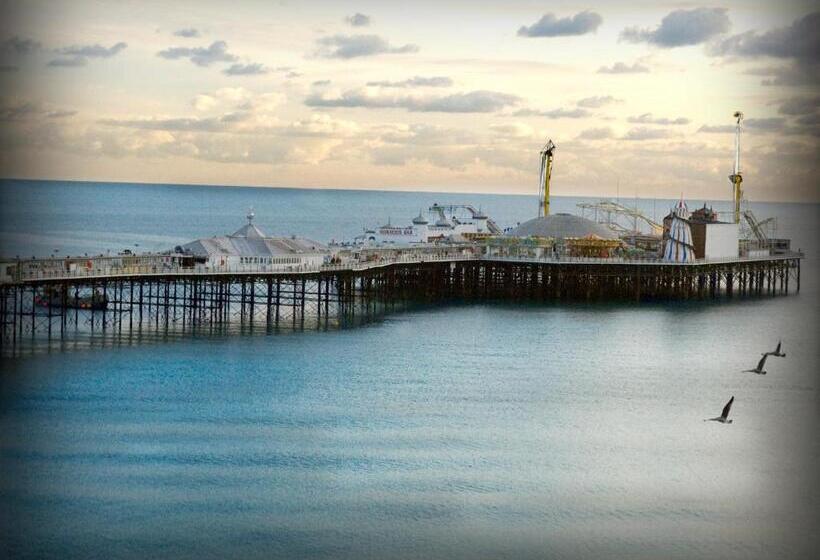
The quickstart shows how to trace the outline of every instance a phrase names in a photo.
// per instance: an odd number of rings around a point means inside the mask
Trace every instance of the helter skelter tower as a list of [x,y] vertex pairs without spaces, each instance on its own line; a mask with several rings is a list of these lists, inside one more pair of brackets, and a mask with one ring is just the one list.
[[682,197],[677,205],[671,210],[670,214],[665,221],[665,226],[668,221],[668,230],[664,231],[663,260],[673,262],[695,262],[695,254],[689,219],[690,214],[686,205]]
[[734,223],[739,224],[741,215],[741,202],[743,195],[741,186],[742,178],[740,167],[740,140],[741,124],[744,117],[742,112],[736,111],[733,115],[736,119],[735,144],[735,158],[733,172],[729,177],[733,187],[734,211]]

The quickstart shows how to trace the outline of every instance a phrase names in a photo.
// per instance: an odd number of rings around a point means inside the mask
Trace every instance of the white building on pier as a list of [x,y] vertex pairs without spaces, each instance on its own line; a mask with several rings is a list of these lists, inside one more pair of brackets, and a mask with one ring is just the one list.
[[252,209],[247,216],[248,223],[232,234],[194,240],[176,248],[176,252],[193,256],[207,267],[250,268],[262,268],[270,270],[296,270],[302,268],[315,268],[326,262],[331,254],[326,246],[314,240],[295,236],[285,237],[269,236],[253,222],[254,216]]

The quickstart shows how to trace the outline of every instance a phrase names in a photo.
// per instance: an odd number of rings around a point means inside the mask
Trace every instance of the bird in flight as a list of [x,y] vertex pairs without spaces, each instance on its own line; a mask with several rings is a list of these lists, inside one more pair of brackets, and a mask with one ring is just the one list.
[[734,401],[734,396],[732,396],[728,402],[727,402],[722,411],[721,416],[703,420],[706,421],[715,421],[727,424],[733,423],[733,420],[727,419]]
[[763,368],[768,357],[769,353],[765,353],[762,357],[757,365],[754,369],[744,370],[744,372],[752,372],[757,374],[764,375],[767,373]]
[[781,351],[782,341],[779,341],[777,346],[775,350],[772,352],[767,352],[762,355],[769,355],[777,357],[786,357],[785,353]]

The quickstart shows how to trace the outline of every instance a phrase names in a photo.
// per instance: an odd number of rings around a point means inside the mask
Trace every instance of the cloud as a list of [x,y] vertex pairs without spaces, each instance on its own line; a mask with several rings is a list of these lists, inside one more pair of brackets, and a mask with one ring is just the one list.
[[651,113],[645,113],[639,116],[632,116],[628,117],[627,122],[637,124],[671,125],[685,125],[690,123],[690,119],[683,117],[679,117],[674,119],[664,118],[654,118]]
[[45,112],[45,117],[51,119],[60,119],[70,117],[76,115],[78,111],[72,110],[56,110],[52,111]]
[[813,97],[796,97],[783,101],[780,105],[778,112],[787,115],[802,115],[814,113],[820,106],[820,96]]
[[401,81],[375,81],[367,82],[366,86],[372,86],[398,88],[419,87],[449,87],[453,85],[452,79],[444,76],[438,76],[428,77],[417,76]]
[[12,72],[16,72],[20,69],[18,66],[10,65],[0,65],[0,73]]
[[522,26],[518,31],[516,35],[526,37],[547,37],[570,36],[582,35],[596,31],[603,21],[603,19],[598,13],[587,11],[583,11],[578,13],[571,17],[557,18],[554,14],[550,13],[546,14],[539,20],[531,26]]
[[200,33],[197,29],[193,28],[185,28],[174,31],[172,35],[185,38],[195,38],[200,37]]
[[496,124],[490,125],[489,129],[495,133],[498,137],[507,138],[529,138],[533,136],[534,132],[533,128],[529,125],[524,123],[515,122],[513,123]]
[[226,41],[216,41],[207,47],[197,47],[193,48],[183,47],[172,47],[158,52],[157,55],[166,59],[174,59],[187,58],[193,63],[199,66],[206,67],[216,62],[234,62],[238,57],[228,52],[228,47]]
[[149,118],[129,119],[101,119],[97,122],[104,125],[145,130],[180,131],[213,132],[226,131],[232,123],[237,122],[237,116],[232,113],[218,117]]
[[772,29],[764,33],[750,31],[729,37],[713,44],[707,51],[712,56],[768,57],[784,59],[790,58],[802,61],[816,62],[820,49],[820,12],[814,12],[794,21],[789,27]]
[[126,42],[119,42],[108,48],[98,44],[78,46],[72,46],[59,49],[58,52],[63,55],[90,58],[109,58],[114,56],[127,47]]
[[[773,132],[785,130],[786,124],[786,119],[779,117],[770,117],[768,118],[751,118],[743,120],[743,125],[745,128],[767,132]],[[699,128],[697,132],[710,133],[734,133],[736,129],[736,125],[704,125]]]
[[89,58],[110,58],[116,55],[127,47],[126,42],[119,42],[109,47],[105,47],[99,44],[87,45],[78,45],[60,48],[56,50],[61,56],[48,62],[47,66],[56,67],[81,67],[87,65]]
[[666,129],[662,129],[641,127],[636,127],[629,130],[622,138],[623,140],[638,141],[661,139],[667,139],[675,136],[672,132]]
[[611,74],[619,74],[642,73],[649,73],[649,68],[636,62],[632,65],[628,65],[623,62],[615,62],[611,67],[601,66],[596,73]]
[[331,84],[331,80],[327,79],[322,79],[324,80],[318,80],[314,81],[311,85],[315,87],[323,87],[328,86]]
[[321,57],[348,59],[365,56],[371,56],[381,54],[392,54],[413,53],[419,51],[419,46],[412,44],[408,44],[398,47],[391,46],[388,41],[376,35],[338,35],[320,38],[317,42],[320,46],[316,54]]
[[760,83],[764,86],[816,86],[820,80],[816,61],[797,61],[779,66],[747,69],[744,74],[750,75],[756,75],[765,77]]
[[664,48],[669,48],[699,44],[707,41],[720,34],[729,31],[730,21],[725,8],[696,8],[689,10],[675,10],[665,16],[658,27],[653,30],[642,28],[632,27],[624,29],[619,37],[623,40],[634,43],[646,42]]
[[14,36],[5,40],[0,43],[0,53],[6,54],[27,55],[41,50],[41,44],[33,39],[26,38],[22,38],[18,36]]
[[735,133],[735,125],[702,125],[697,132],[700,133]]
[[531,109],[521,109],[512,114],[515,116],[540,116],[552,118],[583,118],[589,116],[589,112],[585,109],[579,108],[571,109],[558,108],[544,111]]
[[3,100],[3,104],[0,107],[0,121],[8,122],[9,121],[19,121],[34,116],[42,110],[37,103],[26,101],[9,102],[8,100]]
[[71,57],[67,58],[61,58],[53,59],[46,64],[51,67],[81,67],[87,65],[87,58],[83,57]]
[[335,107],[394,108],[402,108],[414,112],[480,113],[486,113],[498,111],[508,106],[517,104],[520,100],[517,96],[498,92],[483,90],[440,96],[419,97],[409,96],[370,95],[364,90],[349,90],[336,97],[326,97],[316,94],[308,96],[305,100],[306,105],[316,107]]
[[223,69],[223,74],[231,76],[236,76],[259,75],[266,74],[270,71],[262,64],[258,63],[241,64],[237,63],[232,65],[224,70]]
[[75,110],[56,109],[40,102],[31,101],[3,99],[0,105],[0,121],[10,122],[13,121],[20,121],[42,117],[49,119],[57,119],[69,117],[77,114]]
[[772,117],[768,118],[749,118],[744,121],[744,125],[749,128],[752,129],[767,131],[775,131],[782,130],[786,123],[786,119],[779,117]]
[[610,95],[606,96],[596,96],[584,98],[577,101],[577,106],[587,108],[599,108],[605,105],[613,103],[621,102],[622,101]]
[[345,21],[350,25],[354,27],[361,27],[368,26],[371,22],[371,18],[364,14],[358,12],[350,16],[346,17]]
[[578,136],[577,139],[588,140],[598,140],[612,138],[613,136],[613,132],[611,128],[607,127],[600,128],[592,128],[583,130]]

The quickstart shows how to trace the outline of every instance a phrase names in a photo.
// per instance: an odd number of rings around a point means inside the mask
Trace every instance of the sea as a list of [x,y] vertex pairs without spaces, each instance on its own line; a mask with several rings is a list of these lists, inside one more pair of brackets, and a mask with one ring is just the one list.
[[[406,308],[353,328],[271,334],[193,334],[118,344],[116,340],[32,349],[0,360],[0,558],[311,559],[507,559],[552,558],[697,559],[810,558],[820,550],[820,465],[819,204],[751,203],[757,218],[776,217],[777,233],[805,253],[799,294],[699,302],[605,303],[464,303]],[[474,204],[505,228],[535,216],[534,196],[4,180],[0,182],[0,256],[7,258],[167,250],[196,238],[229,233],[243,225],[250,206],[257,224],[271,234],[305,236],[324,242],[352,239],[366,227],[406,223],[431,204]],[[661,219],[675,200],[619,200]],[[781,339],[786,358],[768,358],[766,375],[744,373]],[[578,213],[586,199],[556,196],[552,211]],[[733,395],[732,424],[709,422]],[[728,211],[728,201],[688,200],[690,209],[706,204]]]

